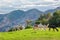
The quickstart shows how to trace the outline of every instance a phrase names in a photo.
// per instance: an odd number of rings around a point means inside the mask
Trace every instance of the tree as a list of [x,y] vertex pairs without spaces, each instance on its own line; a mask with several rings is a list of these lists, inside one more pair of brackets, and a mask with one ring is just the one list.
[[48,20],[52,17],[52,14],[49,12],[46,16]]
[[32,28],[31,25],[32,20],[26,20],[26,28],[24,29]]
[[47,13],[49,14],[41,14],[39,18],[37,19],[39,20],[36,20],[37,25],[38,24],[42,23],[43,24],[48,24],[49,23],[49,19],[52,17],[51,13]]
[[57,11],[53,13],[53,17],[49,20],[49,23],[54,25],[58,27],[59,25],[60,27],[60,10],[57,10]]

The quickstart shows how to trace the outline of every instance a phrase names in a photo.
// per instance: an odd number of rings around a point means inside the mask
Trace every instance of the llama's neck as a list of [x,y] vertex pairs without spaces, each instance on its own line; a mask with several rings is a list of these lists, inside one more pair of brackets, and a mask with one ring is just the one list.
[[47,28],[49,25],[50,24],[47,24]]

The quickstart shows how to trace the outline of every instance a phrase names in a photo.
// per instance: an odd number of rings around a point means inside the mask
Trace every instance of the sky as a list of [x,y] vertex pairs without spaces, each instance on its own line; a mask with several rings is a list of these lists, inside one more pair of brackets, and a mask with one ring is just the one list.
[[26,11],[30,9],[34,9],[33,8],[37,9],[41,11],[45,11],[51,9],[53,9],[60,6],[60,0],[0,0],[0,14],[5,14],[10,12],[14,10],[22,10]]

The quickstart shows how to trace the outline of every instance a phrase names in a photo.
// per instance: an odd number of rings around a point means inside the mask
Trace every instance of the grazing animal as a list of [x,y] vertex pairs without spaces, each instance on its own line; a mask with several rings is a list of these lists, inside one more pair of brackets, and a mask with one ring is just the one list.
[[8,32],[20,30],[23,30],[24,28],[24,26],[20,25],[21,26],[17,26],[9,29]]
[[49,24],[45,25],[42,25],[41,23],[37,26],[41,29],[47,30],[45,29],[48,28]]
[[47,27],[48,29],[49,24],[45,25],[42,25],[41,23],[39,24],[35,24],[33,28],[34,30],[37,29],[42,29],[46,30]]
[[59,31],[55,25],[49,25],[48,27],[50,32],[51,28],[52,28],[54,32],[55,30],[58,31]]
[[35,24],[33,28],[34,30],[38,29],[38,24]]

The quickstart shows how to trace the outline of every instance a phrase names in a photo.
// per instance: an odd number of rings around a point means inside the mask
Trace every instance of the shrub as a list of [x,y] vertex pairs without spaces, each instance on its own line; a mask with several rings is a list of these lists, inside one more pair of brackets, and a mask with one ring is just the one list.
[[29,25],[25,27],[25,29],[29,29],[33,27],[30,25]]

